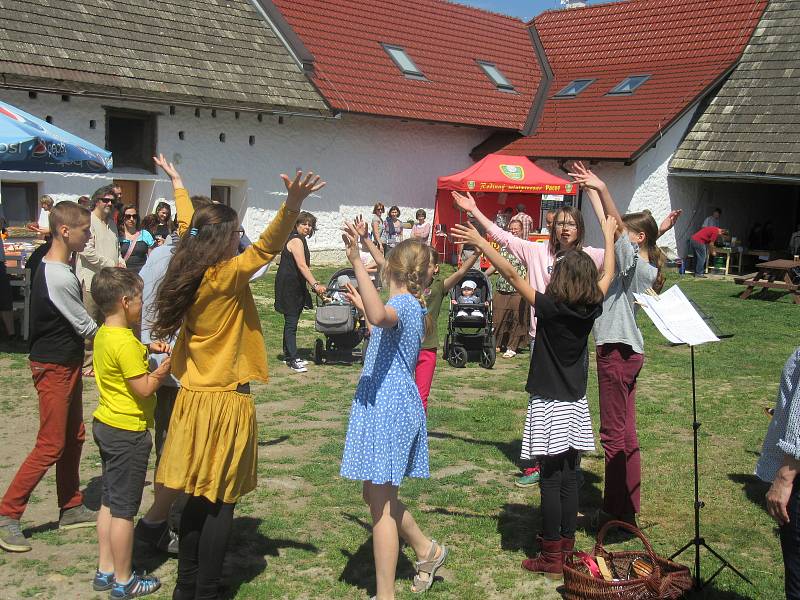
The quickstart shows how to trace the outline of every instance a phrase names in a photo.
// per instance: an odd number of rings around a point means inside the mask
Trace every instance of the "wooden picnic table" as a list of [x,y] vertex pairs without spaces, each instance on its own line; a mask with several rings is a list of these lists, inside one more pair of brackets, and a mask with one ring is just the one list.
[[733,278],[735,283],[748,286],[739,298],[746,299],[751,295],[756,287],[760,287],[763,291],[767,289],[773,289],[786,291],[792,293],[795,304],[800,304],[800,285],[793,283],[790,274],[790,270],[795,267],[800,267],[800,261],[780,259],[757,264],[757,272]]

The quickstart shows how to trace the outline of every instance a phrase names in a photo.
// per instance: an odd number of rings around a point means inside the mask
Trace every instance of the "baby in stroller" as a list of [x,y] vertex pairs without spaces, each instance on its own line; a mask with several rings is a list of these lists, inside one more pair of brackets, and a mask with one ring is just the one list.
[[[471,304],[480,305],[482,303],[479,297],[475,296],[475,291],[477,287],[476,281],[466,280],[461,283],[460,293],[461,292],[456,301],[453,301],[454,304]],[[469,316],[476,317],[483,317],[484,315],[483,311],[478,308],[474,308],[468,312],[467,309],[462,307],[456,314],[457,317],[465,317]]]

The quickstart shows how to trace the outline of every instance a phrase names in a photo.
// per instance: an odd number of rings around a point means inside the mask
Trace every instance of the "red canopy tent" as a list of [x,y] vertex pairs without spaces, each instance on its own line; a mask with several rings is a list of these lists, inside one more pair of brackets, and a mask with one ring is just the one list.
[[444,224],[448,229],[454,224],[463,221],[464,217],[452,200],[451,191],[470,192],[475,197],[478,207],[489,219],[494,218],[495,214],[509,207],[513,208],[520,204],[526,207],[525,212],[533,218],[535,227],[540,228],[541,194],[576,195],[578,186],[573,183],[547,172],[537,166],[525,157],[494,154],[489,154],[483,159],[459,173],[438,178],[434,220],[434,230],[438,224]]

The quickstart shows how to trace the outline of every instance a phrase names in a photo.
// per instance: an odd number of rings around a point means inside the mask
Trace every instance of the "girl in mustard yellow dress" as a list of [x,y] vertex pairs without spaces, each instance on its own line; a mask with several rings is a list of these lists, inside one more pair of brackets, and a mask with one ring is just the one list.
[[[181,238],[156,297],[153,339],[168,339],[179,332],[172,354],[172,372],[180,381],[180,386],[155,482],[190,496],[181,518],[177,583],[172,600],[216,599],[236,501],[256,487],[257,431],[250,381],[268,381],[266,353],[257,309],[249,287],[250,277],[283,249],[305,198],[325,185],[311,173],[304,177],[299,171],[293,180],[282,174],[288,193],[286,201],[261,237],[239,255],[240,229],[237,212],[221,203],[205,206],[194,212],[187,194],[175,194],[180,232],[189,229]],[[168,174],[175,169],[163,161],[162,166]]]

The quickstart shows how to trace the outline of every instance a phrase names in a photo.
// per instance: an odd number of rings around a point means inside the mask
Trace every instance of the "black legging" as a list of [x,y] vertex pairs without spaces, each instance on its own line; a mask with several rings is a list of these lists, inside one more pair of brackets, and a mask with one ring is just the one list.
[[172,600],[217,600],[219,596],[219,587],[226,550],[231,532],[235,505],[221,502],[213,503],[203,497],[191,496],[186,504],[181,517],[180,530],[177,580]]
[[577,453],[573,448],[561,454],[543,457],[541,461],[540,484],[541,504],[543,527],[543,538],[549,541],[554,541],[563,538],[574,538],[577,524],[578,496],[576,477]]

